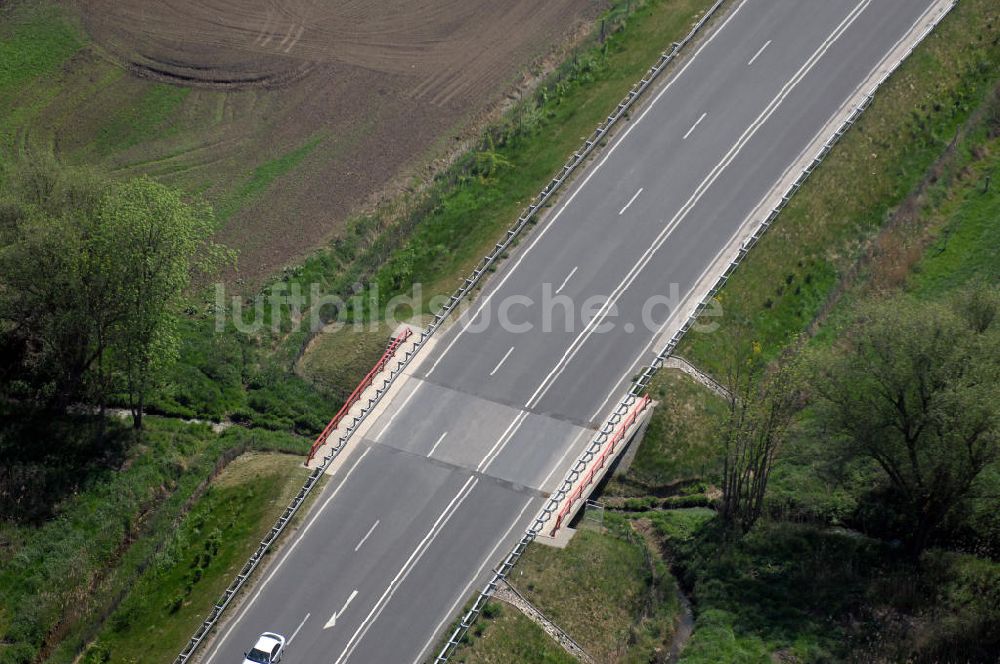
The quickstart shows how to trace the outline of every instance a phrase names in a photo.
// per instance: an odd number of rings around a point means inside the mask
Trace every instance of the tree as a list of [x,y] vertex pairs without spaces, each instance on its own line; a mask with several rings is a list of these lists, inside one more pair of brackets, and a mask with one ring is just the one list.
[[728,381],[729,415],[720,432],[721,444],[724,454],[721,516],[726,524],[740,533],[748,532],[762,514],[767,485],[774,462],[797,407],[798,396],[793,384],[790,364],[782,359],[769,366],[764,362],[756,345],[737,341],[730,344],[733,349]]
[[96,210],[105,185],[89,170],[59,168],[51,158],[43,158],[0,173],[0,330],[4,349],[3,376],[5,385],[15,385],[14,394],[59,407],[78,400],[103,399],[102,380],[94,380],[89,371],[107,349],[108,329],[119,313],[115,299],[104,283],[105,275],[93,268],[88,244],[96,225]]
[[96,402],[103,408],[106,393],[120,385],[133,412],[135,428],[140,428],[147,395],[177,353],[176,319],[193,270],[214,270],[232,254],[208,240],[215,227],[211,209],[203,203],[186,203],[178,193],[145,177],[122,182],[109,182],[87,171],[62,167],[50,158],[41,158],[0,173],[0,231],[4,245],[0,253],[0,333],[4,355],[4,382],[10,392],[12,385],[31,386],[33,391],[21,389],[21,393],[62,408],[75,401]]
[[503,155],[497,151],[492,134],[487,132],[485,146],[476,152],[474,164],[472,169],[473,173],[479,176],[482,181],[486,181],[491,179],[502,170],[511,166],[509,160]]
[[908,550],[916,556],[927,546],[930,537],[951,511],[968,494],[982,471],[1000,455],[1000,297],[995,287],[978,286],[947,302],[922,303],[905,296],[863,305],[849,333],[828,352],[821,353],[815,365],[814,386],[819,397],[818,420],[847,457],[868,457],[881,469],[906,520]]
[[149,391],[160,379],[165,368],[176,359],[179,344],[176,322],[185,289],[189,286],[192,268],[215,269],[229,256],[224,249],[207,241],[215,229],[212,210],[203,203],[186,204],[178,192],[144,177],[112,185],[98,209],[99,227],[93,241],[102,260],[97,270],[105,275],[122,308],[122,315],[114,330],[111,359],[124,381],[135,428],[141,428],[143,411]]

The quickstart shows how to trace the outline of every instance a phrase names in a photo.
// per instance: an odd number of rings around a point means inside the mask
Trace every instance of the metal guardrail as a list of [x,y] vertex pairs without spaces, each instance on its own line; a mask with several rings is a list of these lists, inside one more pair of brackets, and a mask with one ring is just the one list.
[[[456,290],[387,375],[368,402],[346,428],[321,465],[312,471],[297,494],[216,604],[206,620],[201,623],[187,645],[175,659],[173,664],[187,664],[203,643],[222,615],[311,492],[322,475],[342,450],[355,431],[385,395],[395,380],[466,295],[478,284],[562,185],[669,64],[717,12],[726,0],[717,0],[682,41],[673,44],[670,51],[663,54],[647,73],[629,92],[616,109],[594,132],[525,210],[516,222]],[[494,572],[494,576],[479,594],[437,657],[436,662],[445,662],[479,614],[500,580],[504,578],[571,489],[575,481],[603,446],[667,357],[748,252],[812,171],[869,104],[874,94],[889,76],[913,50],[913,46],[873,88],[798,179],[786,192],[781,201],[761,224],[692,315],[635,382],[585,452],[524,535]],[[953,3],[914,43],[919,43],[957,3]]]
[[[735,269],[770,226],[792,197],[843,136],[857,121],[884,83],[923,40],[958,3],[954,0],[913,43],[898,61],[893,64],[855,107],[848,117],[823,145],[809,165],[804,168],[797,179],[786,190],[777,204],[742,245],[736,257],[725,270],[682,326],[671,338],[634,382],[588,448],[567,475],[560,489],[553,493],[534,521],[504,559],[494,570],[493,576],[476,596],[471,607],[464,615],[451,634],[435,660],[436,664],[446,663],[481,612],[489,598],[551,518],[589,463],[601,450],[636,401],[645,391],[654,375],[673,352],[681,339],[727,281]],[[699,29],[707,18],[723,3],[719,0],[694,29]],[[682,44],[688,42],[693,35],[693,30]]]
[[603,468],[608,458],[613,455],[618,444],[624,440],[629,429],[636,421],[651,401],[648,396],[644,395],[639,398],[635,407],[630,409],[627,416],[617,426],[613,435],[603,448],[597,457],[597,461],[584,478],[564,500],[563,507],[558,514],[551,533],[554,536],[561,526],[564,519],[571,511],[574,505],[583,495],[584,490],[592,484],[595,474]]
[[350,410],[360,399],[363,393],[374,381],[375,376],[383,371],[397,350],[412,334],[412,330],[407,326],[399,335],[392,339],[381,358],[359,383],[338,412],[329,422],[313,444],[307,456],[306,465],[312,461],[316,453]]
[[[355,417],[347,434],[341,437],[336,447],[324,459],[324,463],[312,470],[297,494],[288,505],[237,575],[218,600],[207,618],[199,626],[185,647],[174,660],[174,664],[184,664],[190,660],[261,561],[270,548],[302,505],[334,458],[338,455],[348,437],[361,421]],[[412,334],[412,330],[405,328],[403,332],[391,340],[384,355],[351,396],[343,408],[338,412],[319,436],[309,456],[310,461],[317,448],[325,442],[330,433],[334,430],[351,406],[358,402],[362,391],[373,383],[375,376],[384,370],[398,349]],[[375,403],[388,387],[388,377],[376,395]],[[368,413],[374,404],[371,398],[366,408]],[[396,373],[400,370],[397,364]]]
[[673,44],[670,51],[663,53],[642,79],[634,85],[612,113],[605,119],[520,215],[516,223],[507,230],[504,236],[482,260],[442,306],[425,329],[419,333],[412,346],[388,373],[367,404],[346,428],[322,463],[310,473],[303,486],[216,604],[206,620],[201,623],[185,647],[174,660],[174,664],[187,664],[215,626],[226,609],[315,486],[318,480],[341,451],[356,429],[384,396],[394,381],[458,305],[500,259],[571,175],[600,143],[687,43],[691,41],[726,0],[717,0],[682,41]]

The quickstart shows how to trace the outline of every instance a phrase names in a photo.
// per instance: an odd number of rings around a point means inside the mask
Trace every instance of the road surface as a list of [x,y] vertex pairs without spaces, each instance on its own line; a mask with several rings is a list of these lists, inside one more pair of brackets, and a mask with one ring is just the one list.
[[278,553],[242,606],[236,607],[204,661],[234,663],[264,629],[289,636],[286,662],[316,664],[422,662],[476,586],[518,537],[624,391],[637,366],[652,359],[654,340],[677,319],[671,316],[769,190],[931,4],[932,0],[747,0],[735,6],[682,67],[663,82],[545,220],[529,235],[465,316],[437,338],[419,367],[364,435],[351,440],[338,467],[299,529]]

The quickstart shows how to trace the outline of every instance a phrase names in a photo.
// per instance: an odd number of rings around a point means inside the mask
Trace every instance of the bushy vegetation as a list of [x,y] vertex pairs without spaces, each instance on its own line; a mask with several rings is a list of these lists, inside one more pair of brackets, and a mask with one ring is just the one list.
[[[17,523],[5,520],[0,526],[0,630],[5,646],[0,648],[0,663],[34,662],[41,650],[57,661],[71,661],[174,534],[176,524],[206,488],[208,480],[229,460],[248,449],[269,449],[303,454],[309,441],[280,434],[232,428],[219,436],[207,426],[150,418],[140,446],[126,422],[98,421],[92,416],[66,416],[44,430],[48,436],[38,439],[39,458],[31,463],[2,454],[15,476],[22,473],[38,484],[39,490],[55,489],[38,496],[39,504],[21,502],[4,514],[15,515],[18,508],[42,523]],[[120,440],[112,455],[112,448],[103,444],[100,455],[89,453],[95,427],[103,427],[105,439]],[[25,419],[5,419],[4,433],[10,427],[25,427]],[[78,455],[86,455],[87,463],[81,463]]]
[[248,453],[235,460],[213,481],[137,580],[132,591],[113,612],[88,652],[105,652],[109,662],[169,661],[175,656],[256,546],[261,532],[270,527],[292,496],[300,487],[305,473],[298,455]]
[[215,228],[211,210],[202,204],[185,202],[179,193],[144,177],[120,182],[107,180],[92,172],[67,167],[44,155],[0,170],[0,294],[0,387],[6,397],[35,404],[39,409],[62,411],[82,403],[103,409],[111,394],[120,394],[131,409],[135,427],[140,430],[146,399],[177,355],[176,325],[184,294],[194,269],[214,270],[226,259],[227,251],[208,240]]
[[710,510],[649,513],[671,557],[675,573],[697,606],[697,627],[681,661],[693,663],[727,661],[766,662],[776,656],[792,661],[913,661],[944,662],[992,661],[997,651],[996,624],[1000,616],[995,604],[1000,590],[1000,565],[967,555],[937,551],[927,553],[918,564],[885,542],[848,531],[784,522],[763,522],[741,540],[725,540],[721,523]]
[[[871,246],[907,196],[926,180],[939,181],[933,164],[954,149],[953,143],[972,114],[993,91],[1000,66],[1000,17],[996,4],[988,0],[971,0],[961,2],[883,87],[868,110],[782,212],[779,223],[771,229],[740,266],[738,278],[727,284],[719,299],[724,315],[716,319],[738,336],[756,340],[767,358],[776,357],[788,343],[828,313],[845,291],[847,283],[877,257],[881,261],[893,260],[893,253],[922,255],[922,248],[904,236],[886,245]],[[726,374],[718,335],[693,332],[682,341],[679,353],[719,379]],[[900,274],[907,275],[910,266],[897,264]],[[975,150],[975,136],[968,134],[972,144],[963,150]]]
[[[643,662],[658,661],[669,648],[679,610],[675,585],[663,560],[648,548],[643,536],[619,515],[610,513],[601,524],[580,529],[564,549],[557,549],[538,544],[531,545],[509,579],[512,586],[548,618],[566,632],[597,661]],[[474,662],[504,661],[561,662],[567,655],[535,623],[513,616],[518,610],[494,600],[455,657],[455,661]]]

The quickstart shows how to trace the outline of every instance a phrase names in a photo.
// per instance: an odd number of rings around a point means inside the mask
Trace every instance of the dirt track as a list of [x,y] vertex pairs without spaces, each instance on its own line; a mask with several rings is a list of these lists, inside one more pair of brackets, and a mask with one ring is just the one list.
[[[293,173],[233,214],[220,239],[240,249],[241,274],[254,281],[281,268],[331,237],[349,214],[409,167],[452,144],[447,141],[496,102],[502,92],[531,61],[555,48],[601,7],[592,0],[151,0],[76,0],[85,27],[104,52],[136,75],[194,88],[185,102],[183,136],[167,140],[155,138],[116,157],[112,167],[122,171],[145,171],[190,186],[193,181],[219,202],[238,184],[239,177],[222,186],[229,172],[265,163],[320,137],[322,142]],[[213,122],[197,120],[202,105],[213,107]],[[84,123],[88,112],[96,117],[98,109],[82,109]]]

